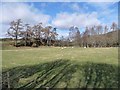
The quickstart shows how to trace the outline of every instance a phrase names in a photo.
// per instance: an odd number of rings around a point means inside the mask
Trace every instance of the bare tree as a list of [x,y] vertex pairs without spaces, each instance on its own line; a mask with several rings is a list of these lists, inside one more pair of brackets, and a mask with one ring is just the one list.
[[47,40],[47,44],[48,46],[51,45],[51,31],[50,31],[52,28],[52,26],[48,26],[43,29],[44,33],[44,38]]
[[72,26],[71,28],[70,26],[69,33],[69,37],[70,41],[73,41],[74,39],[75,32],[74,34],[75,30],[74,32],[74,26]]
[[102,25],[98,25],[97,27],[96,25],[97,36],[96,37],[97,41],[96,42],[96,46],[99,47],[101,46],[102,37],[100,36],[103,32],[103,30]]
[[42,38],[42,34],[43,30],[42,23],[39,23],[37,26],[38,32],[37,30],[38,36],[38,41],[43,44]]
[[89,28],[87,26],[85,30],[83,33],[83,38],[82,36],[83,40],[83,45],[84,47],[88,47],[88,40],[90,32],[89,33]]
[[96,26],[98,36],[100,34],[102,34],[102,25],[98,25],[99,26]]
[[104,30],[104,35],[101,37],[103,37],[103,41],[101,42],[103,42],[103,46],[106,46],[107,44],[107,34],[109,29],[107,25],[105,25]]
[[[23,37],[25,40],[25,46],[27,46],[27,44],[31,46],[30,44],[32,41],[32,37],[33,33],[32,28],[29,24],[25,24],[26,30],[24,31],[23,32],[24,37]],[[28,42],[29,40],[29,44]]]
[[75,35],[74,38],[75,45],[80,46],[81,46],[81,37],[79,29],[76,27],[74,28],[77,30]]
[[[21,19],[17,19],[19,20],[13,21],[10,24],[10,28],[8,30],[8,35],[14,37],[15,41],[15,46],[17,46],[19,45],[17,44],[23,45],[23,43],[21,44],[20,43],[22,42],[24,42],[25,47],[26,46],[28,46],[35,42],[36,46],[38,46],[42,44],[43,45],[49,45],[47,46],[54,45],[59,45],[60,41],[61,42],[61,46],[65,46],[64,45],[68,46],[77,45],[81,46],[82,43],[84,47],[93,46],[115,46],[119,44],[117,35],[118,33],[118,28],[116,23],[114,21],[112,24],[109,29],[107,25],[104,27],[101,25],[94,26],[90,27],[86,27],[84,32],[80,33],[80,31],[78,27],[73,26],[69,28],[69,36],[65,38],[65,37],[62,36],[59,41],[58,39],[57,41],[58,32],[57,34],[56,28],[52,28],[52,26],[48,26],[44,27],[43,28],[42,23],[39,23],[33,26],[33,27],[28,24],[26,24],[23,26]],[[22,41],[18,43],[18,40],[20,41]]]
[[64,43],[65,39],[64,36],[61,36],[60,39],[60,46],[64,47],[63,46],[66,44]]
[[33,31],[34,43],[36,43],[37,47],[38,46],[41,44],[43,44],[42,37],[42,32],[45,32],[43,30],[42,23],[38,23],[40,24],[35,25],[32,27]]
[[104,33],[105,35],[108,31],[109,30],[107,25],[105,25],[104,29]]
[[19,20],[13,21],[10,23],[10,28],[8,30],[8,35],[13,36],[11,37],[15,37],[15,45],[17,48],[17,44],[18,38],[20,34],[20,32],[23,28],[22,22],[21,19],[17,19]]
[[111,28],[114,32],[117,28],[117,25],[114,21],[111,26]]
[[50,34],[52,43],[54,46],[56,42],[56,39],[58,35],[56,29],[58,28],[53,28],[52,32],[51,30],[51,36]]
[[80,32],[78,27],[72,26],[71,28],[70,26],[69,33],[69,40],[74,44],[72,45],[76,45],[79,46],[77,45],[81,46],[81,37]]
[[96,26],[93,26],[89,28],[90,34],[89,42],[90,46],[96,47],[95,46],[97,39],[97,35]]

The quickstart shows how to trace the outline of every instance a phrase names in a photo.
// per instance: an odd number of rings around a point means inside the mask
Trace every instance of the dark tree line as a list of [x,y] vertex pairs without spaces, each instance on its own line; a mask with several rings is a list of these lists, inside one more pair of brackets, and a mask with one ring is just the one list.
[[89,47],[106,47],[119,46],[120,44],[118,41],[118,31],[119,31],[116,23],[113,22],[111,25],[111,27],[99,25],[95,26],[85,27],[85,28],[84,32],[81,33],[78,27],[73,26],[69,28],[69,36],[67,37],[62,36],[59,40],[58,37],[57,28],[50,26],[43,27],[42,23],[39,23],[33,26],[32,26],[28,24],[22,24],[24,23],[20,20],[22,19],[17,19],[19,20],[13,21],[10,24],[10,28],[8,30],[8,35],[13,37],[15,42],[15,44],[13,44],[17,47],[18,46],[32,46],[37,47],[42,45],[45,46],[72,46]]

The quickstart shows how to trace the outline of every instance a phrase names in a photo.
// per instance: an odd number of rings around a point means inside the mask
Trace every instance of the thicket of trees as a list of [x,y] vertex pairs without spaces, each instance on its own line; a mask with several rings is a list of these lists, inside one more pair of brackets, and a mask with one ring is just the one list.
[[109,47],[114,46],[119,46],[118,37],[118,31],[119,31],[117,27],[117,24],[113,22],[111,26],[112,27],[104,26],[104,27],[101,25],[94,26],[90,27],[86,27],[86,28],[82,35],[82,40],[83,46],[90,47],[107,47],[111,46]]
[[103,27],[102,25],[93,26],[89,27],[86,27],[84,32],[81,33],[78,27],[73,26],[69,28],[69,35],[68,37],[64,37],[62,36],[59,40],[58,37],[57,28],[50,26],[43,27],[42,23],[38,23],[37,25],[31,26],[28,24],[22,24],[24,23],[20,20],[22,19],[17,19],[19,20],[13,21],[10,24],[10,28],[8,30],[8,35],[14,38],[15,44],[14,44],[16,47],[21,46],[32,46],[37,47],[42,45],[47,46],[72,46],[89,47],[104,47],[119,46],[120,44],[118,41],[118,31],[119,31],[116,23],[113,22],[111,25],[111,27],[108,27],[107,25]]
[[52,28],[51,26],[44,27],[43,28],[42,23],[36,24],[38,25],[31,26],[28,24],[23,25],[23,21],[22,23],[21,19],[16,20],[18,21],[12,21],[10,24],[10,28],[8,30],[8,35],[14,37],[15,41],[15,45],[16,47],[19,46],[33,46],[37,47],[41,45],[49,45],[47,46],[55,45],[56,41],[58,35],[56,31],[56,28]]

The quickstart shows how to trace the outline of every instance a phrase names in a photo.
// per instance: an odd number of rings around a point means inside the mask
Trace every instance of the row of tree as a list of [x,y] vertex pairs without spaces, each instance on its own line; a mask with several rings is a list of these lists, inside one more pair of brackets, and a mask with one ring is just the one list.
[[69,37],[67,37],[71,40],[72,40],[73,45],[81,46],[86,47],[106,47],[119,46],[120,43],[118,41],[118,33],[119,31],[116,23],[113,22],[111,26],[109,28],[107,25],[103,27],[102,25],[98,25],[89,27],[86,27],[84,32],[82,33],[81,34],[79,30],[76,26],[75,28],[74,26],[69,29],[70,33],[69,32]]
[[15,46],[30,46],[34,45],[32,46],[48,45],[48,46],[51,45],[55,44],[56,39],[58,35],[56,31],[56,28],[53,28],[50,26],[43,27],[42,24],[43,23],[36,24],[38,25],[31,26],[28,24],[23,25],[23,21],[22,23],[21,19],[16,20],[18,21],[12,21],[10,24],[10,28],[8,30],[8,35],[14,37],[15,39]]
[[10,24],[10,28],[8,30],[8,35],[14,37],[15,44],[13,45],[18,46],[37,46],[35,47],[42,45],[53,46],[74,46],[91,47],[102,47],[115,46],[119,46],[118,37],[118,31],[117,24],[113,22],[111,26],[112,27],[108,27],[107,25],[103,27],[102,25],[93,26],[89,27],[86,27],[84,32],[80,33],[80,31],[78,27],[73,26],[69,28],[69,36],[67,37],[63,37],[63,35],[60,39],[56,38],[58,37],[57,28],[52,28],[54,27],[50,26],[43,27],[42,23],[36,24],[38,25],[31,26],[28,24],[22,24],[24,23],[20,20],[22,19],[17,19],[19,20],[13,21]]

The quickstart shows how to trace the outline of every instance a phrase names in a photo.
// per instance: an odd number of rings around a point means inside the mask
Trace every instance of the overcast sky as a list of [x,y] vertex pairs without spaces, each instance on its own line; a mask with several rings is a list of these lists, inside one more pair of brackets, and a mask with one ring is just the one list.
[[[0,11],[2,11],[0,14],[0,27],[2,27],[0,30],[1,31],[0,36],[0,37],[4,37],[6,32],[9,27],[9,23],[13,20],[19,19],[20,17],[24,23],[28,23],[32,25],[35,24],[42,22],[44,26],[48,25],[52,25],[54,27],[58,28],[58,31],[59,35],[67,36],[69,27],[74,26],[75,26],[79,27],[80,31],[81,32],[82,32],[84,27],[89,26],[102,24],[103,26],[106,25],[110,26],[112,22],[118,22],[118,3],[116,2],[107,2],[8,2],[5,0],[6,2],[4,2],[0,3]],[[93,0],[88,0],[91,1],[95,1]],[[101,0],[97,0],[99,1]]]

